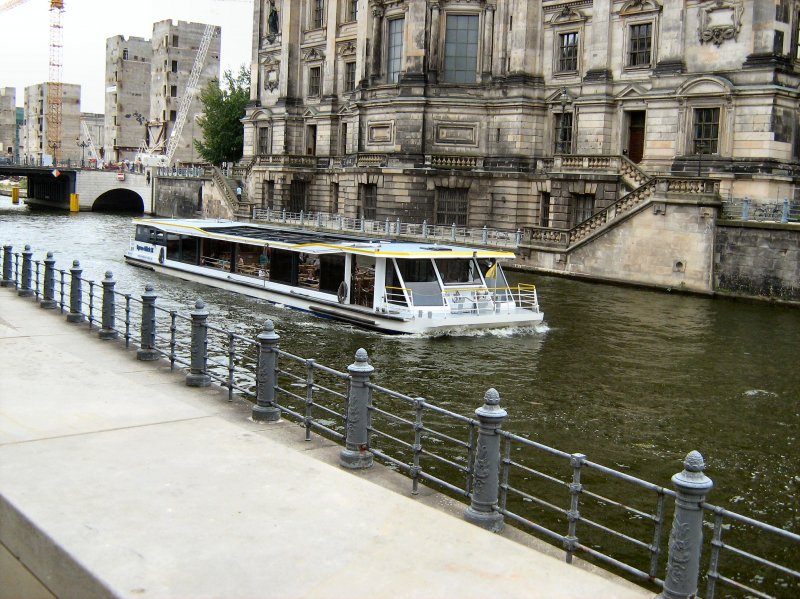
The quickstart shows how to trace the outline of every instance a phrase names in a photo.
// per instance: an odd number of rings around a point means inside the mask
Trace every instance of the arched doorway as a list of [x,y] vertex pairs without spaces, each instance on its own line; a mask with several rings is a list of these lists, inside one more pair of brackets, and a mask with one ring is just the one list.
[[135,213],[140,214],[144,212],[144,204],[143,200],[139,194],[129,189],[114,189],[101,194],[95,201],[91,209],[96,212],[114,212]]

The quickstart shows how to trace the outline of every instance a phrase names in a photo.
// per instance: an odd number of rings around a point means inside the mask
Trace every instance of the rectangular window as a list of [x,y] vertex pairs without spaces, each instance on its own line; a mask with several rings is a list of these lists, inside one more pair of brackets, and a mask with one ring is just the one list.
[[275,182],[270,180],[263,182],[262,191],[262,209],[274,209],[274,200]]
[[307,186],[306,182],[302,181],[292,180],[290,188],[290,199],[288,209],[289,213],[297,213],[304,212],[306,208],[306,194]]
[[321,28],[324,23],[324,0],[312,0],[312,28]]
[[555,114],[555,125],[554,129],[555,133],[554,153],[559,154],[568,154],[572,153],[572,141],[573,115],[572,111]]
[[345,71],[344,92],[351,92],[355,90],[356,66],[356,62],[346,62],[345,65]]
[[375,220],[377,212],[377,184],[362,184],[359,186],[359,190],[361,197],[361,217],[366,220]]
[[402,65],[404,18],[390,20],[388,26],[388,41],[387,64],[387,82],[392,83],[398,83]]
[[269,127],[262,127],[258,129],[258,153],[261,155],[265,155],[270,154],[269,139]]
[[346,123],[342,123],[340,130],[341,131],[340,136],[340,155],[346,155],[347,151],[347,146],[348,128]]
[[320,95],[320,87],[321,71],[321,67],[311,67],[309,70],[309,74],[308,95],[314,97]]
[[578,49],[578,32],[567,33],[559,34],[558,41],[559,41],[558,54],[558,71],[562,72],[577,71]]
[[128,60],[129,56],[129,53],[127,48],[124,48],[123,51],[123,60]]
[[170,97],[175,98],[177,97],[177,85],[172,85],[170,88]]
[[177,115],[175,110],[171,110],[170,113],[170,120],[171,122],[175,122],[176,121],[176,117]]
[[444,55],[444,81],[451,83],[475,83],[477,71],[478,35],[478,15],[448,15],[446,22],[446,31]]
[[306,130],[306,155],[316,155],[317,133],[317,125],[307,125]]
[[174,47],[178,47],[179,45],[179,37],[176,33],[172,38],[172,46]]
[[437,188],[436,219],[436,225],[450,226],[454,224],[458,226],[466,226],[467,222],[468,203],[467,188]]
[[540,202],[540,226],[544,227],[548,227],[550,222],[550,205],[551,197],[550,193],[546,192],[542,192]]
[[177,60],[173,60],[172,62],[171,60],[171,70],[173,73],[177,73],[178,71],[178,62]]
[[639,24],[631,25],[630,29],[628,65],[631,66],[649,66],[651,62],[652,34],[652,23],[643,23]]
[[353,21],[357,21],[358,9],[358,0],[348,0],[347,9],[347,14],[346,19],[351,22]]
[[573,226],[574,226],[587,220],[593,215],[595,199],[594,195],[590,194],[574,194],[573,215]]
[[694,154],[714,154],[718,152],[719,127],[720,108],[699,108],[694,110],[694,127],[693,148],[692,150]]

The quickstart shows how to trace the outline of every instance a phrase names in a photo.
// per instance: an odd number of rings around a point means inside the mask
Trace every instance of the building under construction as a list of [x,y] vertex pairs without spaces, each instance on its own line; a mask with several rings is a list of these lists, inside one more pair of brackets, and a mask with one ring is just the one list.
[[[163,151],[176,123],[180,108],[206,28],[205,24],[180,21],[166,20],[154,23],[152,39],[117,36],[106,39],[106,143],[104,153],[110,161],[133,160],[143,143]],[[172,158],[173,162],[193,162],[197,157],[192,140],[201,133],[195,123],[195,117],[202,112],[198,91],[220,75],[220,35],[211,38],[207,54],[200,70],[195,97],[189,106],[184,127]]]
[[24,91],[24,104],[25,122],[22,137],[22,159],[37,164],[47,164],[55,155],[59,161],[79,163],[81,156],[81,149],[75,142],[79,139],[81,124],[80,101],[81,85],[60,83],[60,126],[58,135],[54,136],[50,130],[52,121],[48,116],[48,100],[51,83],[41,83],[26,87]]

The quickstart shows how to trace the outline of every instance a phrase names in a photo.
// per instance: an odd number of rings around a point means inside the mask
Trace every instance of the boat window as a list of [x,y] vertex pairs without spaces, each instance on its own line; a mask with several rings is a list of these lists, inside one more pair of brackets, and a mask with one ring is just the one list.
[[413,304],[419,306],[437,306],[444,305],[441,290],[432,259],[396,259],[396,265],[404,283],[402,286],[411,291]]
[[135,240],[142,242],[150,242],[151,228],[147,226],[143,225],[137,225],[136,227]]
[[374,297],[375,275],[375,265],[376,261],[374,256],[355,255],[353,262],[355,272],[353,278],[354,286],[351,292],[351,303],[369,307],[373,306]]
[[203,266],[229,271],[234,244],[230,242],[213,239],[204,239],[202,243],[200,264]]
[[502,269],[495,259],[487,259],[478,261],[487,286],[491,289],[496,289],[499,294],[505,295],[507,292],[508,284]]
[[473,259],[469,258],[463,259],[460,258],[456,259],[435,259],[436,266],[445,285],[462,284],[472,284],[474,280],[473,274],[477,274]]
[[180,261],[189,264],[198,264],[199,248],[199,239],[194,237],[186,236],[181,236],[180,245],[181,245],[180,256]]
[[319,289],[331,293],[337,293],[340,285],[345,279],[345,254],[332,254],[330,255],[324,255],[320,256]]
[[272,248],[270,264],[270,280],[294,286],[298,286],[299,274],[299,253]]
[[173,233],[169,233],[167,236],[167,259],[176,261],[180,260],[180,235]]
[[262,264],[263,249],[261,246],[248,244],[237,244],[236,249],[236,261],[235,272],[248,276],[259,277],[260,273],[266,274]]
[[397,270],[397,261],[393,259],[387,260],[385,281],[386,297],[386,301],[391,304],[406,306],[408,303],[403,284]]

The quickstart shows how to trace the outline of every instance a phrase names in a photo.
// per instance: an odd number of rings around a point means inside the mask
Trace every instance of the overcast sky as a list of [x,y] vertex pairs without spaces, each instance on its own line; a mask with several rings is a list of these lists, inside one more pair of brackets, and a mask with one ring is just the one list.
[[[113,0],[65,0],[62,82],[82,85],[81,112],[104,113],[105,39],[117,35],[151,38],[153,22],[169,19],[215,24],[222,27],[221,70],[232,69],[235,73],[242,64],[249,65],[252,31],[252,0],[135,0],[128,2]],[[14,8],[0,12],[0,87],[15,87],[17,105],[22,106],[25,87],[48,81],[49,75],[50,19],[49,0],[28,0]],[[9,0],[0,0],[1,7]]]

